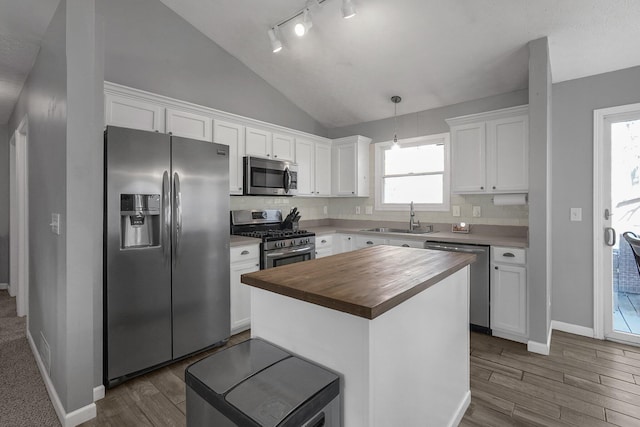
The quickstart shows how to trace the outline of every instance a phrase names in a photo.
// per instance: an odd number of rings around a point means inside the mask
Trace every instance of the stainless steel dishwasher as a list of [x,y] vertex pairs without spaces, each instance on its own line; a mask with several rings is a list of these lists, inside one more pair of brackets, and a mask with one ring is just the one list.
[[426,249],[439,250],[453,252],[471,253],[477,256],[477,261],[470,265],[470,310],[469,317],[471,330],[491,335],[490,314],[490,278],[489,273],[490,255],[490,246],[478,245],[462,244],[426,241],[424,247]]

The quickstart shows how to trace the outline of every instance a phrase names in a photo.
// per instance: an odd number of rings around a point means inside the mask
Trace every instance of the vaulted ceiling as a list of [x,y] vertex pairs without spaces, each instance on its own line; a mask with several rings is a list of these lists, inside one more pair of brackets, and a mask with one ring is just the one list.
[[[397,106],[399,115],[526,88],[528,81],[528,41],[545,36],[549,38],[553,81],[558,82],[640,65],[640,0],[352,0],[359,13],[351,20],[342,19],[340,12],[341,0],[326,0],[312,14],[314,26],[303,39],[292,35],[294,21],[281,28],[284,50],[275,55],[271,52],[267,29],[304,8],[306,0],[160,0],[165,4],[238,59],[326,127],[336,127],[388,117],[393,114],[392,95],[401,95],[404,101]],[[41,39],[59,0],[0,0],[0,124],[6,123],[37,53]]]

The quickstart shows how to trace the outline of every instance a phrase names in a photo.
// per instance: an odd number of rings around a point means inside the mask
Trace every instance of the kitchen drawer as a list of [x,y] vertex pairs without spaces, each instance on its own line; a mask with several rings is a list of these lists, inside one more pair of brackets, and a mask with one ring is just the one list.
[[498,247],[492,247],[493,262],[505,264],[511,264],[526,265],[526,250],[522,248]]
[[326,248],[331,248],[333,244],[333,235],[324,235],[322,236],[316,236],[315,245],[317,250],[323,249]]
[[230,263],[250,261],[255,260],[259,260],[260,254],[260,244],[254,244],[250,245],[240,246],[230,248]]
[[357,249],[377,245],[381,245],[388,244],[388,240],[383,238],[364,235],[359,235],[355,237],[355,245]]

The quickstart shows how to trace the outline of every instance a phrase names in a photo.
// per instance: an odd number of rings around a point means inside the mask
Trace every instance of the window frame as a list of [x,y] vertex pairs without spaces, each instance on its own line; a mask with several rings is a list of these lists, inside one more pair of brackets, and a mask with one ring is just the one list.
[[[439,134],[427,135],[413,138],[401,139],[397,141],[400,146],[406,146],[444,144],[443,196],[443,203],[414,203],[414,210],[419,211],[448,211],[450,208],[450,177],[451,173],[450,154],[450,135],[448,132]],[[409,202],[405,203],[384,203],[384,155],[386,150],[391,149],[394,141],[386,141],[384,142],[376,143],[374,152],[375,162],[374,177],[375,175],[375,209],[382,211],[409,211]]]

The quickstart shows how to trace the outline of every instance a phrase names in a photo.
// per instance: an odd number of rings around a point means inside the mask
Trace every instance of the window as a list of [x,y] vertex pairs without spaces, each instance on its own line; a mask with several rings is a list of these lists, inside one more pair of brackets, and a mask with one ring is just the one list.
[[375,203],[377,210],[408,210],[409,203],[413,201],[416,210],[429,211],[444,211],[449,210],[449,133],[398,140],[398,147],[394,149],[392,141],[376,144],[375,150],[375,161],[376,169],[375,188],[376,192]]

